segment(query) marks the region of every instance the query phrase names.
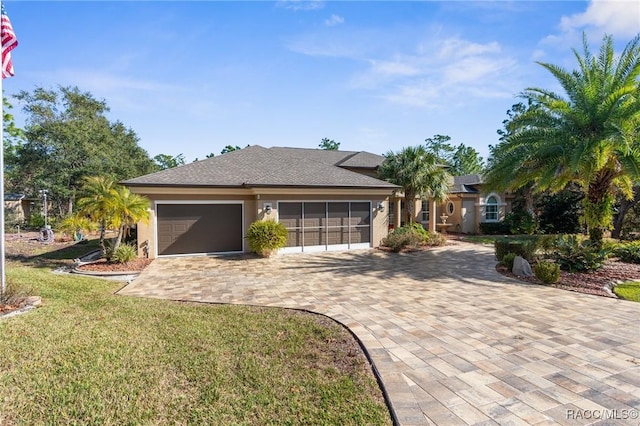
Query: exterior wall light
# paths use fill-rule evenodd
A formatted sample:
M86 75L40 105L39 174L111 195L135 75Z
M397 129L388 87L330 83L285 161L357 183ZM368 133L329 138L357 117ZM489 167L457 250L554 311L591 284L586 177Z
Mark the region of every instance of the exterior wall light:
M377 210L382 213L384 212L385 208L383 203L382 202L378 202L377 206Z
M271 203L264 203L264 211L266 215L270 215L272 211L272 207Z

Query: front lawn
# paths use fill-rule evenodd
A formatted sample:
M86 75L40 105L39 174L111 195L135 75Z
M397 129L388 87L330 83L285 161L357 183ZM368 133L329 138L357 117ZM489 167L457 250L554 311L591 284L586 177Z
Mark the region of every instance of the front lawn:
M323 317L288 310L184 303L113 296L120 283L77 276L53 274L46 268L35 268L10 261L7 269L8 279L15 283L36 288L45 305L26 314L0 320L0 424L358 424L390 424L391 420L380 390L362 353L350 334L340 326Z
M640 281L629 281L631 282L626 282L616 285L613 290L616 295L621 298L624 299L637 302L640 302Z

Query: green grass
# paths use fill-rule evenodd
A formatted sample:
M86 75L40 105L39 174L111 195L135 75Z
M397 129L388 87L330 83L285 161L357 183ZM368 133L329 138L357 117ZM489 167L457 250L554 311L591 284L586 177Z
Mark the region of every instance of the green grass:
M503 236L499 235L466 235L462 237L463 240L468 242L482 244L493 244L496 239L503 238Z
M289 424L392 424L380 390L365 359L350 334L340 326L323 317L288 310L184 303L115 296L119 283L84 277L52 274L48 270L11 262L6 274L12 283L35 288L44 301L43 307L23 315L0 320L0 424L244 424L248 425Z
M613 290L616 295L626 300L640 302L640 281L631 281L615 285Z

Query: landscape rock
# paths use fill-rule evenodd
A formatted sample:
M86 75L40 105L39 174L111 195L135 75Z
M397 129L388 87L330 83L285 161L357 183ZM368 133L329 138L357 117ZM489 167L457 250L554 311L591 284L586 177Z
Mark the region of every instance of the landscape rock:
M521 276L529 277L533 275L532 269L528 261L524 259L524 258L520 256L516 256L514 260L513 266L512 273L516 275Z

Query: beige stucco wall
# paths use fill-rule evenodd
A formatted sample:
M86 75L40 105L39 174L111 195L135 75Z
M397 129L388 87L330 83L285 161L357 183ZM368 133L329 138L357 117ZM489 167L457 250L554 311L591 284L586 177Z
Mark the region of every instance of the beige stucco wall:
M156 202L179 201L243 201L244 231L256 220L273 219L278 221L278 201L357 201L370 202L372 207L371 238L372 247L379 247L381 240L388 235L388 217L389 207L388 198L391 192L380 190L337 190L331 191L316 189L289 189L239 190L234 191L227 189L182 189L180 193L178 188L171 193L158 188L141 188L131 187L132 191L146 196L150 202L149 209L150 219L147 223L138 223L138 245L140 256L156 257L155 229L156 224L155 209ZM271 204L271 213L267 215L265 206ZM379 202L384 208L384 212L378 209ZM249 249L245 246L245 252Z

